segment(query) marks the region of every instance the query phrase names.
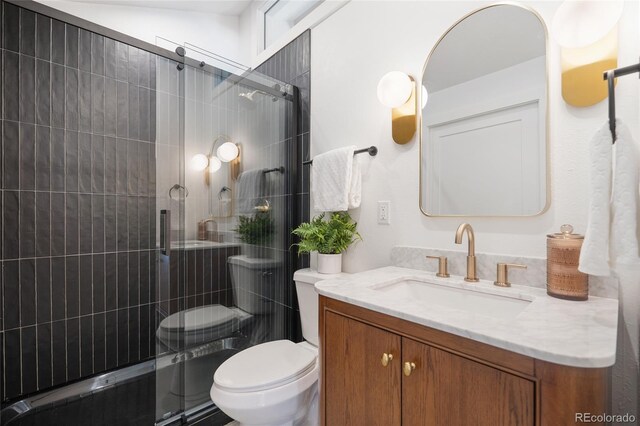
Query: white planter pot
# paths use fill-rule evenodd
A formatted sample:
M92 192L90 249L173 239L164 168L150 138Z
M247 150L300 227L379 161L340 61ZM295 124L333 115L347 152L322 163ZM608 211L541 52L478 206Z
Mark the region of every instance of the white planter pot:
M342 254L322 254L318 253L317 260L317 269L319 273L326 274L337 274L341 273L342 261Z

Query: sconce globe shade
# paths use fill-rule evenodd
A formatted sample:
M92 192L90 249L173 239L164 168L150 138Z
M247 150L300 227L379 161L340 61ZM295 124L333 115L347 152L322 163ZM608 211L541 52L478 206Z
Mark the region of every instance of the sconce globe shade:
M208 159L206 155L202 154L197 154L192 157L190 161L190 168L196 171L203 171L208 165L209 160Z
M239 153L239 148L235 143L231 142L224 142L217 150L217 157L223 162L229 162L233 160L238 157Z
M553 37L559 45L565 48L579 48L592 45L606 36L615 28L623 12L624 4L623 0L601 1L579 0L565 0L556 11L552 24Z
M428 92L425 86L423 84L421 87L421 109L424 109L426 106L428 99Z
M384 105L390 108L396 108L401 106L409 100L413 90L413 83L410 77L405 73L398 71L393 71L384 75L380 80L377 87L377 95L380 102Z
M220 160L215 156L210 156L209 159L209 173L214 173L218 171L221 167L222 164Z

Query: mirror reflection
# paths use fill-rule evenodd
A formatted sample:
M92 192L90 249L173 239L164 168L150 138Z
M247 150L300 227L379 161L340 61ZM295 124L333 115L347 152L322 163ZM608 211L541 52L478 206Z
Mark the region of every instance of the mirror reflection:
M546 124L547 104L546 29L538 16L528 9L513 5L495 5L480 10L466 17L451 28L433 49L425 65L422 81L421 174L420 202L422 211L429 216L529 216L541 213L547 205L547 159Z

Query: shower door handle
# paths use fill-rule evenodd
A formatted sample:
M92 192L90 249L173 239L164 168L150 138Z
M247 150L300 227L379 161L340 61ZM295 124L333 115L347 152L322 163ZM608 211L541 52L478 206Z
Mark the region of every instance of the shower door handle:
M160 212L160 250L163 255L170 256L171 248L171 214L170 210L162 209Z

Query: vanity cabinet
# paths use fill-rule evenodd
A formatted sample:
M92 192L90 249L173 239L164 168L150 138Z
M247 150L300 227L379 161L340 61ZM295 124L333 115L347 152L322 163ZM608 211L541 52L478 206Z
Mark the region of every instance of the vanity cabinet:
M606 413L608 369L590 369L562 366L545 362L336 300L320 296L320 349L321 365L320 388L320 423L327 426L342 425L517 425L575 425L575 412Z
M367 425L401 425L401 373L398 367L400 362L399 356L401 349L401 337L392 333L329 311L325 319L328 332L326 340L327 351L324 360L326 389L334 390L326 393L326 403L329 408L326 412L326 425L360 424ZM384 368L381 361L383 354L393 357Z
M408 376L403 375L402 386L402 424L411 425L469 425L473 424L492 425L534 425L534 383L529 380L407 338L402 338L402 362L401 369L405 369L405 363L409 363L412 369L407 368Z

